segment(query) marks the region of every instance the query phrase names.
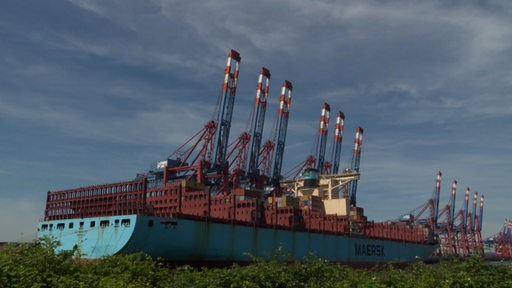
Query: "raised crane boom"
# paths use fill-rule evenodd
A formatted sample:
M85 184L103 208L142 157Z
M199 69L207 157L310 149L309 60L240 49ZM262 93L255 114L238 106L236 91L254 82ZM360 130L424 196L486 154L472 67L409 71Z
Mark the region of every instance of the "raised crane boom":
M356 135L354 141L354 146L352 166L352 170L357 173L359 172L359 168L361 151L362 142L363 128L359 127L358 127L356 131ZM350 204L352 207L356 207L356 202L357 184L357 180L353 180L352 183L350 195Z
M452 229L454 228L455 208L456 196L457 182L455 179L452 184L452 189L450 207L450 211L449 228Z
M261 146L265 115L269 89L269 84L271 76L269 70L262 66L260 72L256 89L256 97L251 124L252 128L251 133L251 137L249 149L249 155L246 170L247 174L258 175L258 166L260 150Z
M332 174L338 174L341 157L341 149L344 127L345 116L344 115L340 110L337 115L334 134L333 153L333 155L331 159L332 169Z
M280 98L280 105L278 115L278 122L276 128L275 147L274 151L272 175L272 182L278 183L280 178L285 144L288 121L289 113L289 108L291 104L291 97L293 88L292 83L287 80L285 80L282 86L282 92Z
M483 222L483 218L484 200L484 195L481 195L480 202L480 206L478 222L478 231L481 232Z
M240 62L241 60L240 54L234 50L229 51L225 73L224 82L222 88L222 93L219 105L217 127L215 139L213 159L213 163L215 167L223 169L226 165L226 156L228 144L235 96L238 79Z
M468 213L469 199L470 187L467 187L465 194L465 198L463 212L463 232L466 233L467 231L467 225Z
M471 231L475 232L476 224L476 214L477 210L478 196L478 192L476 192L474 193L473 202L473 206L471 218Z
M439 204L441 185L441 179L442 175L441 171L438 171L436 178L436 185L433 198L434 202L433 218L433 223L434 227L437 227L437 222L439 214Z
M325 103L323 105L320 120L319 135L317 151L317 157L316 168L320 174L323 174L324 170L325 152L328 132L328 128L330 116L330 108L329 104Z

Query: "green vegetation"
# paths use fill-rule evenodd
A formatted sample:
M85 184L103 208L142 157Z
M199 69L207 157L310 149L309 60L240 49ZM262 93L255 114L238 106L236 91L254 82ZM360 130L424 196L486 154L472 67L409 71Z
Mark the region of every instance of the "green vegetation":
M0 248L0 287L416 287L512 287L512 265L491 265L478 258L469 258L463 261L457 260L446 261L433 265L414 263L403 269L396 268L391 265L377 269L356 269L327 262L311 257L302 263L289 264L276 260L267 262L256 259L254 264L246 266L234 265L228 268L198 269L187 265L176 268L170 268L141 254L108 257L100 261L87 261L80 259L78 250L55 253L54 249L57 244L49 241L42 241L35 245L10 245Z

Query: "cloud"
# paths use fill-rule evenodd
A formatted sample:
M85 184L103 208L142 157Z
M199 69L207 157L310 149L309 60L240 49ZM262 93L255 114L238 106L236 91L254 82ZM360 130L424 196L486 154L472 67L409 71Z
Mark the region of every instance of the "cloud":
M282 63L288 58L298 58L292 76L323 78L325 84L334 83L332 70L340 73L343 90L356 92L355 97L375 101L379 95L395 95L403 97L397 108L405 112L412 123L424 123L433 119L444 122L451 121L449 105L455 103L470 117L472 113L491 115L496 112L509 115L510 111L490 100L480 109L472 109L486 91L492 91L491 79L483 80L476 75L503 58L510 49L510 38L506 29L509 20L472 4L453 6L440 2L416 3L408 5L398 2L389 3L346 1L342 4L326 1L318 3L300 2L266 3L274 8L259 4L218 2L214 4L204 3L200 8L173 2L156 1L140 5L137 17L134 11L120 7L114 2L100 4L87 1L71 1L78 6L94 13L122 31L127 30L139 41L126 46L127 37L120 42L84 42L79 38L67 35L65 42L79 50L102 55L109 51L109 56L127 63L172 69L177 66L191 72L188 77L208 77L217 71L218 56L211 57L236 43L251 65L266 59L271 63ZM468 93L447 94L452 85ZM178 52L181 45L197 58ZM493 71L501 79L510 72ZM313 86L309 89L318 88L329 94L331 90ZM166 49L171 38L174 49ZM432 107L431 111L422 115L425 107ZM232 8L236 8L237 13L226 13ZM260 15L265 15L268 21L261 21ZM352 80L366 78L364 83ZM184 35L194 36L184 40ZM332 34L327 37L321 31ZM149 21L133 20L141 18ZM339 84L333 89L341 89Z
M102 15L105 13L105 8L104 10L101 6L101 4L95 3L91 1L85 0L67 0L75 5L76 5L85 10L92 12L101 16Z
M4 117L26 121L32 125L42 126L55 132L66 133L75 138L98 139L122 143L145 143L150 139L158 139L163 143L177 145L185 141L190 135L190 131L199 130L203 127L200 123L206 124L214 108L210 105L205 105L200 102L183 101L179 100L152 104L151 110L145 109L124 115L116 115L117 112L110 114L102 114L90 109L83 110L78 106L66 106L56 105L34 100L18 104L0 101L0 111ZM109 125L104 125L107 121ZM195 111L195 113L188 112Z

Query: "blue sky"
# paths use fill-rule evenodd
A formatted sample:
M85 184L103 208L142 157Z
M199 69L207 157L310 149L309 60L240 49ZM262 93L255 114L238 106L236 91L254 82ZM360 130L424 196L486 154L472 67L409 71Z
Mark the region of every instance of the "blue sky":
M443 171L441 206L447 203L453 179L458 180L457 210L461 208L465 188L485 194L484 237L498 232L505 218L511 218L510 180L512 168L511 127L512 119L512 5L506 1L281 1L103 1L69 0L28 1L5 0L0 5L0 241L13 241L33 237L37 221L44 215L46 191L132 179L139 172L145 171L153 162L164 159L212 118L223 77L223 70L229 49L236 49L242 56L239 83L231 132L231 140L247 128L260 66L266 66L272 73L265 139L269 136L283 79L292 81L294 88L283 171L293 167L312 152L323 102L330 103L334 123L335 111L342 110L346 116L341 168L349 166L356 126L364 127L358 200L371 220L393 219L426 202L432 195L437 171Z

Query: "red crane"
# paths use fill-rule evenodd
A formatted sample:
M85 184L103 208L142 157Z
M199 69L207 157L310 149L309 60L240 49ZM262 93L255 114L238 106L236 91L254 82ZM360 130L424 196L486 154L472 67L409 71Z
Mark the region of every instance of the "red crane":
M454 227L455 207L456 203L456 196L457 182L455 179L452 184L452 191L450 203L450 218L449 225L450 229L453 229Z
M472 212L468 212L470 188L467 187L464 200L463 209L459 210L455 220L458 220L458 224L454 224L454 231L456 231L457 239L457 250L456 254L463 256L467 256L471 254L483 256L483 242L481 239L481 225L478 221L479 217L476 210L478 197L478 193L475 191L473 198L473 207ZM483 197L482 199L481 206L483 212Z
M436 178L436 187L434 195L434 206L433 221L434 227L436 227L439 214L439 204L441 185L441 172L438 172L438 174Z
M458 181L454 180L452 186L451 197L449 202L439 213L438 226L438 230L439 238L441 242L441 251L440 251L442 255L455 255L457 252L457 233L453 226L455 213L454 211L456 195L457 182ZM441 222L441 220L445 215L445 220Z
M314 155L310 155L306 157L306 159L290 169L284 176L284 178L289 179L296 179L303 175L306 171L310 171L317 170L313 167L315 166L316 158Z
M475 249L475 251L481 255L482 257L485 256L483 247L484 245L481 232L483 223L482 221L483 217L484 199L484 195L481 195L480 200L479 214L476 217L476 225L475 232L477 245Z
M307 156L305 160L301 162L287 172L285 178L288 179L296 179L302 175L310 174L317 178L321 174L323 174L325 167L330 174L330 163L325 162L325 152L328 132L328 128L330 116L330 107L328 103L324 103L322 108L319 122L319 126L318 135L316 143L316 155L311 155Z
M228 167L220 167L225 164L227 144L237 82L238 77L239 65L241 59L239 53L234 50L230 50L224 74L224 81L222 87L221 103L218 109L218 117L217 121L212 120L207 123L202 130L197 133L189 140L170 155L166 161L159 162L155 170L148 177L149 182L155 182L155 185L163 185L158 183L176 179L185 179L189 181L193 179L199 183L203 183L208 182L207 178L218 178L218 175L212 175L204 172L211 167L211 157L213 152L213 163L218 171L226 171Z
M467 225L465 233L465 240L464 244L468 246L462 249L469 254L484 256L483 243L481 233L482 223L480 219L483 217L483 209L484 199L482 194L480 201L480 205L479 214L477 214L478 192L475 192L473 198L473 203L472 212L468 214L469 225Z
M480 200L480 210L478 215L476 210L478 193L474 192L472 213L468 211L470 189L468 186L466 190L462 209L455 213L457 181L453 181L449 203L440 210L438 209L440 194L442 173L439 171L436 178L436 185L432 197L424 204L414 209L408 214L401 216L400 221L409 221L416 224L421 224L428 225L432 230L433 234L439 236L440 244L439 254L444 256L451 255L455 255L466 256L472 254L483 256L483 243L481 234L483 211L483 194ZM430 213L426 219L423 214L428 210Z
M459 214L460 223L459 224L459 235L457 247L458 247L458 254L463 256L467 256L470 252L469 248L468 229L467 225L469 201L470 187L467 187L466 189L463 207Z
M506 219L504 223L501 231L493 236L493 241L495 252L496 257L509 258L512 256L512 221L507 219Z
M468 246L468 251L475 251L475 250L477 246L477 242L475 230L476 226L475 219L476 221L476 214L477 206L478 192L474 192L473 199L473 206L472 211L469 215L469 219L468 219L470 224L467 231L468 237L468 242L469 248Z
M170 155L167 160L157 163L157 169L163 169L163 177L164 181L180 178L186 178L187 181L195 177L198 183L204 183L205 181L203 170L210 167L210 163L206 159L213 149L213 140L217 126L216 121L209 121L202 129ZM153 177L159 178L155 170L155 174L149 176L148 180L151 182Z
M407 214L401 216L405 220L409 220L412 222L420 224L425 224L435 231L436 227L434 214L435 216L436 197L439 198L439 196L435 196L440 194L440 187L442 174L440 170L437 172L435 188L431 197L427 202L417 207L412 210ZM428 209L429 213L425 218L424 214Z
M226 162L227 167L227 171L229 171L229 183L232 183L233 187L239 187L241 179L245 173L242 167L247 161L247 148L251 139L251 135L247 132L242 132L238 138L228 146L228 153L226 157L227 161Z

